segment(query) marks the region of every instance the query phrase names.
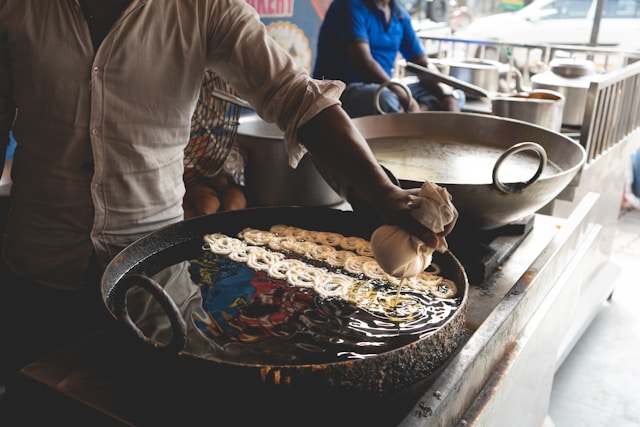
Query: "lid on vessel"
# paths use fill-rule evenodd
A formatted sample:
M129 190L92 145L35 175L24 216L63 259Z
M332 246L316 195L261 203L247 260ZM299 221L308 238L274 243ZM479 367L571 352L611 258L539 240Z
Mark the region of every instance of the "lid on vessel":
M586 76L595 73L595 63L589 60L567 59L555 59L550 62L550 69L556 74L569 78Z

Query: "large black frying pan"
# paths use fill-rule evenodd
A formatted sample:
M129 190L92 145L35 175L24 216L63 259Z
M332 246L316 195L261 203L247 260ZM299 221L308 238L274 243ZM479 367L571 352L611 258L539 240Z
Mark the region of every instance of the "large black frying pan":
M113 259L106 269L101 284L103 301L110 314L116 321L114 330L129 342L136 342L156 354L174 353L181 361L193 362L215 373L211 380L219 385L226 380L251 386L259 385L296 390L311 387L361 395L381 396L412 384L429 376L456 350L464 337L464 315L466 310L468 283L462 266L451 252L435 253L434 260L442 269L441 275L454 281L459 291L460 306L449 319L435 330L405 345L371 357L326 363L304 364L245 363L221 353L202 351L202 336L193 337L189 309L200 309L190 304L198 298L187 297L176 303L164 288L164 284L152 278L169 267L180 265L202 254L204 234L220 232L233 236L246 227L266 229L275 224L285 224L312 230L332 231L348 236L360 236L368 239L378 224L373 220L350 211L312 207L266 207L219 213L195 218L172 225L150 234L127 247ZM158 316L167 326L163 336L149 336L133 320L127 304L129 290L143 289L159 301L166 315Z

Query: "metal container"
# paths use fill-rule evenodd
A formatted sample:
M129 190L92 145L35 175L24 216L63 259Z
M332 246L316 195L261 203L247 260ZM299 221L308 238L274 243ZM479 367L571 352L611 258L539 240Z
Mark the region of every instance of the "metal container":
M253 207L272 206L334 206L343 202L342 198L335 192L318 171L309 154L304 156L295 170L288 165L288 158L284 145L284 134L275 124L266 122L256 115L240 117L240 123L238 127L236 141L246 155L245 181L248 204Z
M560 92L565 98L565 103L562 121L563 125L568 126L578 127L582 125L587 98L588 91L592 78L595 73L595 64L587 60L576 60L556 59L550 62L550 69L544 72L531 77L531 85L533 89L545 89Z
M441 185L447 188L460 215L458 222L467 224L478 229L492 229L511 223L536 212L554 199L569 183L585 163L586 151L576 142L562 134L517 120L481 114L441 112L425 112L408 114L390 114L355 118L353 122L367 140L377 160L400 180L403 187L419 187L427 180Z
M511 96L497 97L492 100L492 111L493 115L515 119L542 126L556 132L561 131L565 100L564 96L559 92L542 89L538 89L530 92L523 92Z
M440 61L445 70L448 70L448 75L484 89L488 92L493 94L498 92L502 66L501 62L482 59L469 58L461 60L444 60Z

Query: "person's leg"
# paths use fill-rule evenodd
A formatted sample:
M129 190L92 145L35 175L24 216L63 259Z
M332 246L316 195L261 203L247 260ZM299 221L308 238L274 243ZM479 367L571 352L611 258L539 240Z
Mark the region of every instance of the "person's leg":
M427 107L429 111L438 111L442 109L441 103L439 99L434 95L433 95L429 89L419 82L415 82L407 85L411 92L413 97L419 104Z
M413 97L419 104L424 105L431 111L441 111L443 108L441 100L437 97L424 85L419 82L415 82L408 85ZM466 97L463 91L455 89L458 99L459 106L461 111L466 102Z
M376 92L379 88L379 84L351 83L346 88L341 97L343 107L351 118L380 114L376 107L375 102ZM399 100L395 94L389 89L385 87L380 93L379 98L380 107L384 113L397 113L403 111Z

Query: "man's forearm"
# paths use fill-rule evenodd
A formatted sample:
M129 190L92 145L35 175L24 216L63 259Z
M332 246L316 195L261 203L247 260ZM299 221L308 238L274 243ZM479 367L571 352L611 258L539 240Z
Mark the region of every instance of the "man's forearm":
M358 131L346 113L337 105L324 110L302 127L298 134L301 141L308 149L320 171L335 189L345 198L351 191L364 201L376 207L386 192L394 190L395 185L389 178L372 153L366 141Z

